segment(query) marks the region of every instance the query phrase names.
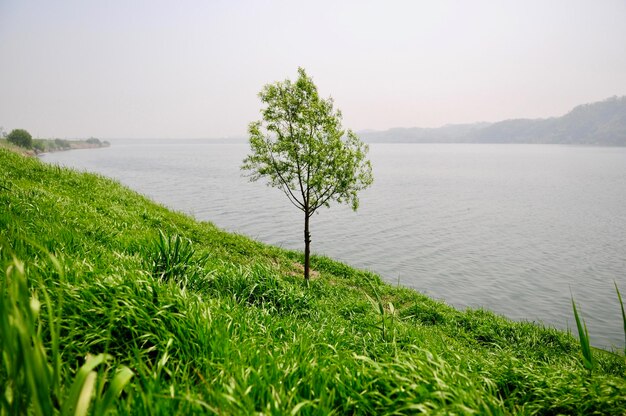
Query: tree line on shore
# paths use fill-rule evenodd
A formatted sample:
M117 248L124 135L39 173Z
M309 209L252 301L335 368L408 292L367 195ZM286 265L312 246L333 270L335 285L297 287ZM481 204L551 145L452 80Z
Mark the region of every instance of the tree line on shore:
M70 140L57 138L53 139L41 139L39 138L33 139L31 134L26 129L14 129L8 134L0 126L0 137L13 145L26 149L35 151L35 153L40 153L85 148L90 148L107 147L111 144L107 141L101 141L100 139L92 137L84 140Z

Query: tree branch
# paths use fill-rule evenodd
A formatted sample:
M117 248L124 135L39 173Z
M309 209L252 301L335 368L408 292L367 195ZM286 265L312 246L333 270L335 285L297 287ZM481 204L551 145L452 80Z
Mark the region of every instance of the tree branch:
M319 201L313 209L313 211L314 211L325 204L335 193L337 188L337 186L334 186L332 192L331 192L327 195L325 199L323 199L320 203Z
M301 208L299 209L304 209L305 207L303 203L298 200L292 192L289 186L288 187L288 182L284 179L279 170L269 143L264 141L266 145L269 156L270 156L271 162L275 172L278 176L284 188L283 191L286 189L288 191L288 195L293 199L292 203L295 201Z

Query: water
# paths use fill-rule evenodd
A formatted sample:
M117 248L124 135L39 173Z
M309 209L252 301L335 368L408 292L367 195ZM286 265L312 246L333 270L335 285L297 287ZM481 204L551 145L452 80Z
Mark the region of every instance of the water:
M374 144L369 148L374 170L375 184L361 194L361 206L357 214L342 205L320 210L312 219L312 250L380 274L387 281L408 286L460 308L483 307L517 320L536 321L563 329L574 328L570 292L583 311L594 345L624 347L621 315L613 284L614 279L626 296L626 148L615 148L542 145L416 144ZM279 190L247 181L238 169L249 148L244 144L218 144L205 141L115 141L110 148L46 154L42 160L105 174L170 207L265 242L302 251L303 216Z

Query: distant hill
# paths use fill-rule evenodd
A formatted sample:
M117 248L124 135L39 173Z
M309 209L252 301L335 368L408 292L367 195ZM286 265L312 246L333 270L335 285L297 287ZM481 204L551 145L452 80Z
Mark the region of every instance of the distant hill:
M491 123L459 124L446 125L438 128L396 128L384 131L370 131L358 133L362 140L372 143L380 142L391 143L534 143L557 144L580 144L618 146L626 146L626 96L609 98L603 101L578 106L563 116L545 119L514 119Z

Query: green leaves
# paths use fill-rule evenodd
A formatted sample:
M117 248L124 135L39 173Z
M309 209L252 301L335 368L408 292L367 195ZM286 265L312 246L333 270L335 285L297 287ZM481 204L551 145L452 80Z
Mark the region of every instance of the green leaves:
M23 129L14 129L8 134L7 139L9 142L21 147L27 148L31 148L33 143L32 137L29 132Z
M340 111L333 109L333 102L330 98L325 100L319 97L316 86L303 69L299 68L299 76L295 83L289 80L266 85L259 95L264 107L261 112L264 120L250 123L248 131L251 153L244 161L242 169L248 171L251 180L267 179L269 185L281 189L293 205L310 216L321 206L329 206L331 202L348 203L355 211L358 207L358 192L370 186L373 180L370 162L366 160L368 148L352 131L342 129Z

